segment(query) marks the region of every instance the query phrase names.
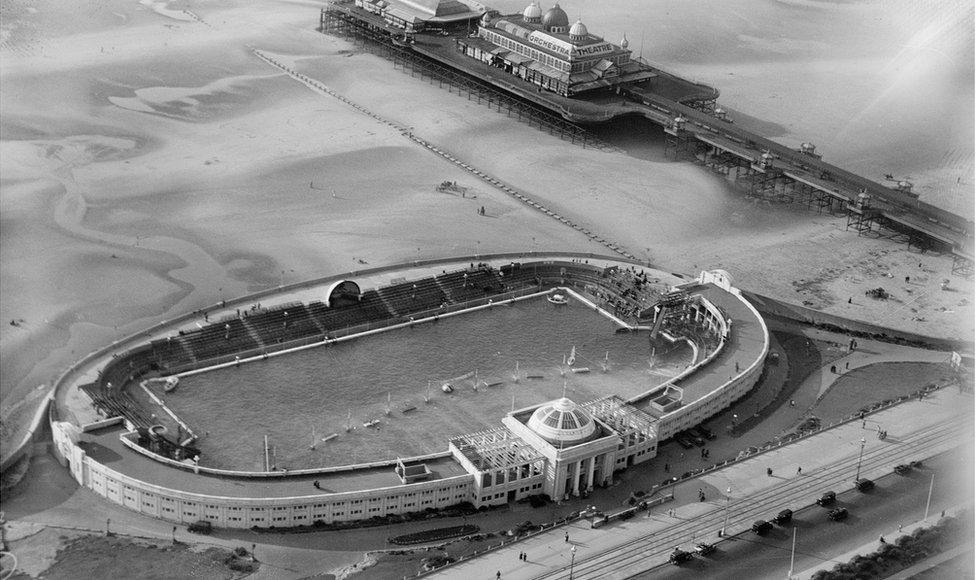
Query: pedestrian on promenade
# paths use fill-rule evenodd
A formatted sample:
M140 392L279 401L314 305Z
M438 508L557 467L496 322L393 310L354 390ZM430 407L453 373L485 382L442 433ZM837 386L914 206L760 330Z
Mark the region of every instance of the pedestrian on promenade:
M879 542L882 544L886 544L886 542L883 536L883 535L879 537Z
M767 476L771 476L770 477L773 475L773 471L771 467L767 467L766 473L767 471Z
M569 534L567 531L565 534L564 541L568 543L569 541Z
M501 576L501 572L500 571L496 571L496 580L499 580Z
M832 365L830 369L831 373L836 374L837 374L837 370L836 365Z
M798 466L797 473L798 476L801 475L802 471L802 467L800 466Z
M849 370L849 361L847 362L845 362L845 370Z

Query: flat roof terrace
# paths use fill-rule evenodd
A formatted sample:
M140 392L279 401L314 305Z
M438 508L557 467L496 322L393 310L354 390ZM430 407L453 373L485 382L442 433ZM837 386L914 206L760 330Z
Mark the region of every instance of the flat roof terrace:
M126 431L121 427L111 427L83 434L81 445L89 457L122 475L154 485L182 492L223 497L246 498L268 497L272 498L313 497L331 493L343 493L390 487L400 487L402 483L394 471L395 466L306 475L293 475L262 478L236 477L198 473L173 467L131 450L121 442L120 437ZM466 475L466 471L450 456L423 461L432 472L429 481ZM312 483L317 480L322 490L315 489Z
M673 383L684 391L683 405L687 405L705 396L748 368L756 361L764 357L768 331L762 318L741 299L711 284L690 288L691 294L699 294L706 300L718 307L731 322L731 329L726 343L720 352L711 362L685 378L679 379ZM631 402L645 406L653 397L643 396ZM654 398L663 392L657 388L654 392Z

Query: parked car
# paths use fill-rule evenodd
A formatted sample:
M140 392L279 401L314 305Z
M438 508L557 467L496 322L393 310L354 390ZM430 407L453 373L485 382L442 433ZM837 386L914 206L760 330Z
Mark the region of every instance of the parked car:
M906 464L898 464L893 468L894 473L901 475L905 475L909 474L912 470L911 466Z
M685 449L690 449L694 447L694 443L686 436L684 432L681 432L675 435L674 440Z
M819 506L825 506L832 505L836 500L836 494L832 491L828 491L823 494L816 502Z
M716 438L715 434L710 430L702 425L697 425L699 426L694 427L689 430L693 433L708 440L712 440Z
M779 525L784 525L791 521L793 515L793 511L789 509L783 509L774 517L773 521Z
M848 510L845 508L836 508L827 513L830 520L837 521L845 520L848 516Z
M675 565L679 565L692 559L692 553L679 549L675 549L672 553L669 558L669 562Z
M211 521L205 520L198 520L194 522L189 524L187 528L189 532L209 535L212 531L213 527Z
M925 467L922 461L921 460L917 460L915 461L911 461L909 465L912 469L922 469Z
M698 543L695 548L695 550L698 554L704 556L712 553L717 550L715 544L705 543Z
M764 535L771 530L773 526L771 522L764 520L757 520L752 524L752 529L756 534L761 536Z
M866 478L861 478L855 481L855 486L858 491L865 492L869 491L875 487L874 481Z
M704 446L706 444L706 440L702 437L694 433L690 430L682 431L682 435L691 441L696 445L700 447Z

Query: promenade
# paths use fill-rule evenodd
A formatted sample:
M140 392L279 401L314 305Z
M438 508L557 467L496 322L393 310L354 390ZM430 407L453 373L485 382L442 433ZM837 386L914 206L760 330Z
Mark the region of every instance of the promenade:
M920 401L910 401L871 415L872 420L888 425L888 439L878 440L871 424L864 428L861 421L853 421L674 486L675 502L658 506L630 520L614 522L594 530L586 519L532 537L447 568L430 576L441 578L491 578L499 571L502 578L568 578L572 564L574 578L624 578L664 563L674 547L693 548L695 541L719 541L718 533L728 516L726 536L748 531L754 519L768 519L786 507L796 510L812 503L824 490L849 491L857 469L862 437L864 441L860 477L875 478L890 472L894 464L929 457L953 448L960 439L972 438L972 397L950 386ZM696 501L699 487L706 492L706 502ZM526 562L518 558L520 552L528 554ZM766 476L766 469L772 469L772 476Z

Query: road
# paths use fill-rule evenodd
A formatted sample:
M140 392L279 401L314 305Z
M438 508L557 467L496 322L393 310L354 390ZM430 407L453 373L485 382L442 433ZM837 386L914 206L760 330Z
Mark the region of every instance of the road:
M959 469L960 465L971 466L974 443L970 440L964 445L927 461L925 471L914 471L907 477L890 474L876 481L877 486L872 492L865 494L850 490L838 496L838 506L846 507L852 515L841 523L828 521L825 508L814 506L799 511L795 514L793 524L797 529L797 544L794 568L796 572L831 568L849 557L834 559L856 546L870 546L869 551L877 547L879 535L894 540L899 525L919 521L923 517L931 476L935 476L929 519L931 523L937 521L941 510L954 505L971 504L974 494L973 469ZM785 578L790 567L792 527L777 527L763 538L746 531L721 543L718 551L705 558L696 557L693 561L678 567L666 564L632 577L639 580L667 579Z
M857 474L874 479L890 474L894 465L917 459L935 457L972 439L972 397L944 388L920 401L911 400L875 413L871 418L891 427L886 441L877 440L874 429L863 425L861 421L851 421L790 444L772 448L759 455L745 459L674 486L676 502L656 507L629 520L617 520L595 530L583 519L530 537L438 571L433 577L478 576L486 570L495 570L508 579L608 580L630 578L666 563L675 546L691 547L702 538L718 539L718 533L724 526L730 536L749 531L753 520L767 519L783 508L799 509L809 505L825 491L849 491ZM706 501L697 501L697 488L706 490ZM519 561L518 551L528 554L529 560ZM725 499L727 488L732 489L730 502Z
M696 538L713 537L725 519L725 508L719 505L687 517L679 516L678 523L656 533L638 535L621 539L614 546L576 558L572 576L577 580L615 578L627 578L667 561L668 556L676 546L692 547ZM730 506L729 531L735 534L749 529L753 520L770 518L781 509L788 507L795 509L811 503L823 492L829 490L842 491L851 488L856 460L847 456L800 477L782 479L779 475L773 476L779 483L734 499ZM926 457L957 446L961 432L972 438L966 424L970 418L956 417L947 421L921 429L896 445L873 447L864 453L860 473L888 473L892 466L919 457ZM570 578L569 566L565 566L539 574L533 578ZM856 515L850 521L855 524L858 520Z

